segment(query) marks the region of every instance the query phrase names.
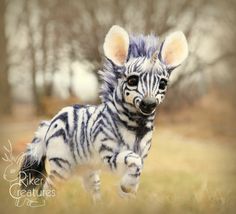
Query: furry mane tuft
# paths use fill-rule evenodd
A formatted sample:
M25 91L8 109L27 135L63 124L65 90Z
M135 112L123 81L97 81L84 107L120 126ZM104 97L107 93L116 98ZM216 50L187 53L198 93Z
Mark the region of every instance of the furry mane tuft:
M158 38L151 34L151 35L146 36L142 35L136 36L131 35L130 38L129 52L127 62L130 58L134 58L143 57L150 58L153 54L158 48Z

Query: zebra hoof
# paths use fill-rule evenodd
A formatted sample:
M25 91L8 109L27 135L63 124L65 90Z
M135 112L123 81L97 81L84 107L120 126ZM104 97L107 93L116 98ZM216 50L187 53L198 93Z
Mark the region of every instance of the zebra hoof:
M93 204L96 204L94 205L99 204L102 202L101 198L101 194L94 194L92 197Z
M121 198L126 198L131 199L136 197L136 191L133 190L133 188L130 188L120 185L119 190L119 194Z

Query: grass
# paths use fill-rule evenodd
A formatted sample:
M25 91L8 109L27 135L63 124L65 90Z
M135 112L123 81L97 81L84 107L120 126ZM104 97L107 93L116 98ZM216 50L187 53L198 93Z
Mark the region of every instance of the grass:
M151 152L145 163L145 167L141 179L140 187L136 199L126 200L119 198L116 191L119 180L116 176L108 172L102 172L102 202L96 206L92 205L90 198L84 191L81 186L78 178L74 177L59 189L55 198L48 200L46 206L41 208L30 208L28 207L18 208L14 206L14 201L10 196L8 192L9 183L1 179L0 188L1 213L42 213L40 212L49 213L118 213L232 213L236 208L236 172L235 167L236 159L235 152L236 150L235 145L221 144L207 140L203 141L196 138L183 135L168 129L168 127L162 126L155 131ZM6 165L2 160L0 163L1 173L5 169Z
M207 97L200 105L194 108L187 108L175 115L173 113L161 114L161 118L158 120L160 124L154 133L151 151L145 163L139 190L136 199L126 200L120 198L117 193L119 178L112 174L106 171L101 174L102 186L102 202L96 205L93 205L90 198L81 186L79 177L74 176L68 182L60 186L59 190L54 198L47 200L46 206L39 208L22 207L22 208L15 207L14 201L9 194L9 183L2 179L2 174L8 164L0 160L0 202L2 214L20 213L50 213L54 214L75 213L87 214L92 213L100 214L109 213L115 214L122 213L136 213L185 214L193 214L198 213L202 214L235 213L236 207L236 148L235 139L236 135L235 124L235 117L230 112L234 112L234 108L231 109L227 106L221 109L217 109L212 100ZM12 141L15 155L25 149L25 143L30 141L38 122L34 117L29 117L24 115L30 111L24 107L20 109L15 118L11 118L0 124L0 133L1 145L6 144L8 139ZM2 156L2 149L0 155Z

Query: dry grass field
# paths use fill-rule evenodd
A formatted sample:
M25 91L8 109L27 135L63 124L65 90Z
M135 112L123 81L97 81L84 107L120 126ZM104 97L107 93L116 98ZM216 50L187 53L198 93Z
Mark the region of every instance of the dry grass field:
M136 199L126 200L120 198L117 193L118 178L114 175L108 172L101 173L102 185L102 201L96 205L92 204L90 199L81 186L79 178L74 177L68 182L60 187L55 198L49 199L44 207L38 208L23 207L19 208L14 206L14 201L8 193L9 184L1 178L0 187L0 195L1 213L87 213L137 213L160 213L167 214L178 213L182 214L193 213L204 213L208 214L225 213L235 213L236 207L236 144L233 142L235 134L232 125L228 127L226 121L222 124L219 118L215 120L213 116L211 119L210 110L205 115L205 122L200 122L198 113L195 108L195 116L193 117L186 110L183 117L173 115L163 114L160 119L155 131L153 141L152 148L149 156L146 161L143 173L141 179L140 187ZM1 128L1 144L5 144L8 137L13 141L14 155L24 150L25 144L31 137L38 121L38 118L26 123L8 121ZM6 163L0 160L0 168L1 176L6 167ZM220 123L227 131L223 131L224 135L218 131ZM214 123L214 127L210 126ZM227 130L231 127L232 130Z

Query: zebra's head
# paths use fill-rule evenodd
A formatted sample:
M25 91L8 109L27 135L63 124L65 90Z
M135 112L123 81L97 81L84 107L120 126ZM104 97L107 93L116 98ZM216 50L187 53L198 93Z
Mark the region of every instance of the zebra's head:
M102 96L103 100L110 100L115 98L118 103L131 111L137 111L143 115L150 115L154 113L156 108L164 99L167 87L169 77L174 68L178 67L186 58L188 54L188 47L186 39L182 32L175 32L169 35L162 44L158 48L158 40L154 35L144 36L129 36L127 32L122 28L118 26L113 26L109 31L106 36L104 44L104 51L107 61L102 72L104 83L102 87Z

